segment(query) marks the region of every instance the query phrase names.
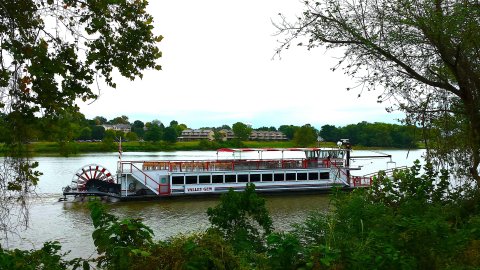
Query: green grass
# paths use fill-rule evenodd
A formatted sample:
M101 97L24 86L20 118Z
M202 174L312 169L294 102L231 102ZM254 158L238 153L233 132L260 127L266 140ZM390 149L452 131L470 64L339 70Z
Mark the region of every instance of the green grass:
M183 151L206 150L215 150L219 148L238 148L242 147L249 148L289 148L296 147L294 141L247 141L243 142L239 145L232 142L224 142L224 143L192 141L171 143L161 142L143 142L136 141L132 142L122 142L122 150L125 152L146 152L169 151ZM102 142L72 142L68 143L62 147L58 142L34 142L28 145L29 151L34 155L73 155L81 153L104 152L112 152L118 150L118 143L107 145ZM386 149L384 148L354 146L354 149L359 150ZM336 147L336 143L332 142L322 142L319 147ZM5 154L4 144L0 143L0 156ZM317 143L309 146L312 147L317 147Z
M29 151L34 155L44 154L49 155L58 155L100 152L110 152L118 150L118 143L107 145L102 142L72 142L68 143L62 147L58 142L34 142L28 145ZM206 145L201 146L199 141L192 141L171 143L161 142L143 142L135 141L133 142L122 142L122 150L125 152L143 152L166 151L183 151L206 150L215 150L224 147L233 147L226 144L207 143ZM258 148L265 148L269 147L282 148L294 147L293 142L263 142L250 141L246 142L243 142L243 147ZM0 144L0 155L5 154L4 144Z
M247 141L243 142L244 146L250 148L285 148L294 147L294 142L292 141Z

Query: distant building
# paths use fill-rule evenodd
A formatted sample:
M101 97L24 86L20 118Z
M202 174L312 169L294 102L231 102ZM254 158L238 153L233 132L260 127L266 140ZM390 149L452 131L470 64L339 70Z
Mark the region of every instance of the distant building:
M276 141L287 140L287 139L286 135L279 131L254 131L256 130L252 131L249 137L250 140L272 141Z
M186 141L199 140L206 139L211 141L215 138L214 136L215 132L210 129L184 129L178 139L180 141ZM252 131L249 138L250 140L267 141L278 141L287 140L286 135L279 131ZM222 140L225 141L230 140L235 138L235 133L231 130L223 129L218 132L222 135Z
M131 125L129 124L119 124L111 125L106 124L102 125L105 129L106 130L123 131L121 132L127 133L131 131Z
M287 140L287 139L286 135L279 131L257 131L253 130L249 136L249 140L273 141L276 141ZM224 141L234 139L235 135L233 131L224 129L219 132L224 135L223 136L222 140Z
M211 141L214 140L214 131L209 129L185 129L177 139L180 141L186 141L199 140L206 139Z
M225 141L230 140L235 138L235 136L232 130L224 129L223 129L219 131L222 136L222 141Z

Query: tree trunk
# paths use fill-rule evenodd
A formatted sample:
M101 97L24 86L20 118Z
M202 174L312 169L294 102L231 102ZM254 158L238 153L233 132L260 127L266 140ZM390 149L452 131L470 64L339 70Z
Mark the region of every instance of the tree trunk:
M466 109L467 117L469 121L471 127L470 132L470 140L469 144L471 145L472 155L472 165L469 169L472 176L476 181L478 186L480 187L480 177L479 173L480 155L480 112L478 106L471 100L464 100Z

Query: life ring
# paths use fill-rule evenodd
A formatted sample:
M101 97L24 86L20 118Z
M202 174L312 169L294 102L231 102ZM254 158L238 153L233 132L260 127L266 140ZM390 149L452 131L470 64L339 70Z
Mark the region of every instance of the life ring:
M128 191L131 192L135 191L136 187L136 183L132 182L130 183L129 183L128 187Z

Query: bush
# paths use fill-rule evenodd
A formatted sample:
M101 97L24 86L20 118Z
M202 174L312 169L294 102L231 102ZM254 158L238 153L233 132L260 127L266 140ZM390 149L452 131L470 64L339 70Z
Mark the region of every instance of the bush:
M89 269L89 265L87 261L80 259L65 260L63 257L69 253L60 253L61 246L56 242L46 242L41 249L37 250L24 251L16 249L12 250L5 250L0 247L0 270L12 270L16 269L29 270L53 270L74 269L78 269L81 267L84 269Z
M237 252L253 253L263 251L264 248L265 236L271 233L272 229L272 221L265 206L265 200L256 194L254 184L247 184L244 192L236 192L231 189L225 194L221 196L220 203L216 207L207 209L207 214L214 229L218 230L228 242L229 241Z
M346 269L473 269L480 267L479 260L475 257L480 253L475 249L479 246L480 234L477 228L480 218L478 210L472 211L467 215L460 215L465 206L478 201L477 193L464 193L460 196L458 189L448 186L449 173L445 171L438 173L428 164L424 166L425 173L420 175L420 167L417 161L409 170L396 172L392 179L381 173L376 179L371 189L358 189L348 194L336 193L332 196L333 211L326 213L316 213L311 215L304 224L297 225L295 233L304 247L304 257L307 265L312 267L316 265L333 269L339 268Z

